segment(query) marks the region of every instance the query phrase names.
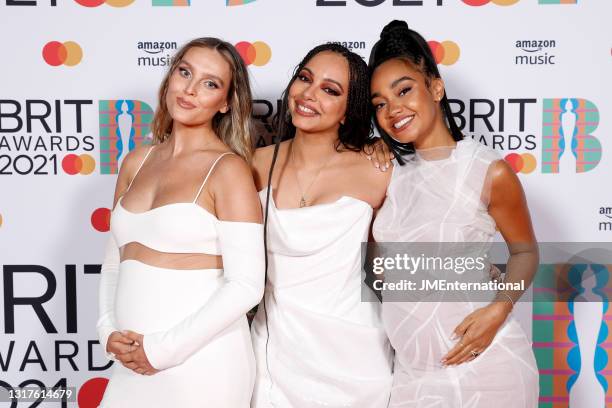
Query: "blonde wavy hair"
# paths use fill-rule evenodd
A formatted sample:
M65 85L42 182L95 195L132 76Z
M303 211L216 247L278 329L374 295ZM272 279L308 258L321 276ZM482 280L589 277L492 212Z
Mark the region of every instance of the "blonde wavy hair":
M248 72L242 58L233 45L217 38L212 37L196 38L181 47L175 55L172 63L161 84L158 94L158 104L151 127L154 143L162 143L170 136L173 126L173 120L168 111L166 103L166 98L170 77L187 51L193 47L198 47L216 50L229 63L231 71L231 80L228 92L228 112L224 114L219 112L213 117L212 126L215 133L230 149L248 161L252 159L253 149L253 143L251 139L251 126L252 100Z

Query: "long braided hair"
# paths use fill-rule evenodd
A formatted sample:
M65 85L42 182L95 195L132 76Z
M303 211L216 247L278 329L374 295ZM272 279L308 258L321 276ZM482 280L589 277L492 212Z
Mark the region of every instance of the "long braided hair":
M373 46L369 60L369 71L370 79L378 66L391 59L399 59L408 61L424 74L427 86L433 78L441 78L434 56L426 40L417 32L409 28L405 21L393 20L382 29L379 41ZM380 126L374 115L374 122L379 133L392 151L400 164L404 163L401 156L407 154L414 153L414 147L412 143L401 143L389 136ZM464 137L453 116L446 92L440 102L440 106L447 125L454 140L460 142Z
M287 87L283 92L281 106L273 120L275 131L274 142L275 146L271 164L268 175L266 198L264 212L265 280L268 278L268 234L267 229L272 179L281 141L295 138L296 129L292 122L288 101L290 89L300 72L313 57L322 52L328 51L336 53L342 56L347 60L349 68L349 84L347 98L347 105L344 124L340 125L338 132L338 139L335 147L337 151L343 150L359 151L372 142L373 138L373 128L371 119L372 111L369 94L369 84L368 67L361 57L342 45L331 43L325 43L317 46L310 50L295 69ZM271 379L268 360L269 329L265 294L262 303L264 311L267 337L266 342L266 366Z

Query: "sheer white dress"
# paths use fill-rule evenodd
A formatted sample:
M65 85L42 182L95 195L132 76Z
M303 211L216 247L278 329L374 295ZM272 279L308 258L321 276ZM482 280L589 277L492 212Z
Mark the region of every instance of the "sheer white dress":
M457 343L450 338L453 330L468 314L487 304L474 302L387 302L383 301L383 319L386 331L395 352L394 378L389 407L416 408L529 408L538 406L538 372L531 345L517 321L511 315L500 329L491 345L476 359L458 366L444 367L439 360ZM456 147L418 151L413 159L403 166L395 165L386 200L379 212L373 226L373 234L376 242L465 242L492 243L496 230L494 221L487 211L487 174L491 164L500 158L495 151L469 138L457 143Z

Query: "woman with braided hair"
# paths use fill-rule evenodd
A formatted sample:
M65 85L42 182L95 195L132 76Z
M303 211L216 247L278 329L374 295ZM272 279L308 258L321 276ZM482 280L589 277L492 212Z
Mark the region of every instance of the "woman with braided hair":
M361 243L368 240L373 211L382 205L390 173L377 170L360 153L372 134L367 66L360 56L339 45L325 44L313 48L299 64L284 93L277 121L277 144L256 151L253 162L256 185L264 205L268 271L265 294L252 324L253 345L257 362L257 372L252 408L386 408L391 384L391 351L380 318L380 302L362 302L361 269Z
M375 122L383 139L398 159L398 165L394 166L386 199L373 224L373 236L377 242L463 243L474 243L488 249L498 228L510 251L504 283L522 282L528 288L537 267L538 257L535 237L521 184L511 168L493 150L470 139L464 139L452 116L442 80L427 42L403 21L393 21L384 28L370 55L371 101L375 111ZM417 301L402 301L383 291L383 321L392 346L396 350L390 407L421 408L486 408L495 407L514 408L536 407L538 402L538 372L530 343L518 323L510 314L514 304L521 295L522 291L498 291L484 302L465 293L459 302L444 301L444 293L433 291ZM487 267L476 276L482 283L490 279Z

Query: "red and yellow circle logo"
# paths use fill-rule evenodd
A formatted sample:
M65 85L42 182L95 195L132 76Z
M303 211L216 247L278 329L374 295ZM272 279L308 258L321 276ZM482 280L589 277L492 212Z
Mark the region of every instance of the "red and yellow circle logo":
M52 66L66 65L67 66L75 66L81 62L83 55L82 49L76 42L70 41L62 43L56 41L52 41L43 46L42 55L46 63Z
M528 174L534 171L536 167L537 163L536 159L532 154L528 153L516 154L518 153L511 153L506 155L504 159L511 167L515 173L519 173Z
M460 48L455 42L451 41L446 41L440 42L431 40L433 41L428 41L428 44L431 50L435 60L437 64L452 65L458 61L460 54Z
M235 44L235 48L241 56L244 62L247 66L252 64L256 66L261 66L265 65L270 61L272 54L271 48L264 42L260 41L257 41L253 43L243 41Z
M92 173L96 166L96 163L92 156L88 154L83 154L79 155L73 154L68 154L63 158L62 163L62 167L65 172L70 175L74 175L79 174L84 175L88 175Z
M461 0L466 4L472 6L482 6L491 3L501 6L508 6L512 5L516 3L521 0Z

